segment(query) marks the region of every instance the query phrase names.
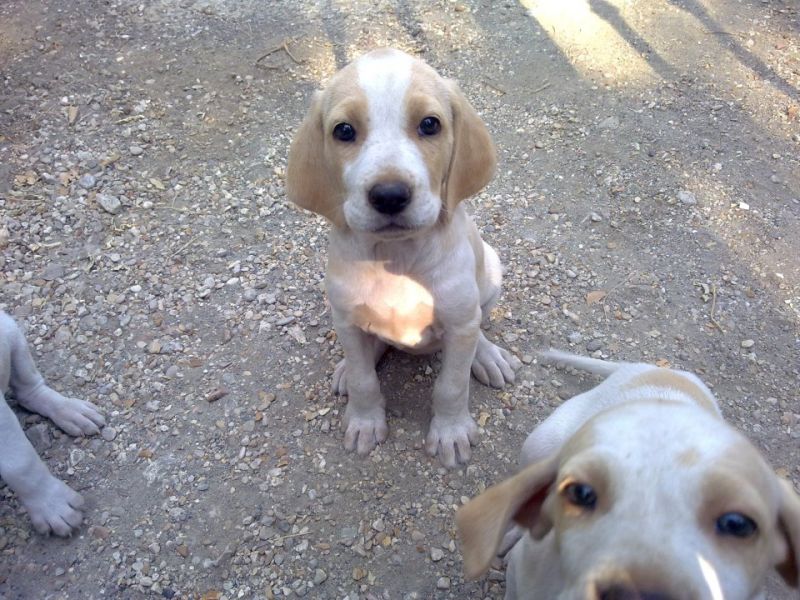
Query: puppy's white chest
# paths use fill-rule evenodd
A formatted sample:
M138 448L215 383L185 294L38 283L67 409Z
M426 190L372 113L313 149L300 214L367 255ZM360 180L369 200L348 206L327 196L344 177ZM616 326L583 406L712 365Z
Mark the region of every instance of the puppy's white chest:
M350 280L351 288L347 294L346 308L354 325L367 332L375 335L387 342L406 349L416 349L423 350L439 339L441 332L436 324L433 295L424 285L410 276L394 274L387 271L379 264L360 267L358 277Z

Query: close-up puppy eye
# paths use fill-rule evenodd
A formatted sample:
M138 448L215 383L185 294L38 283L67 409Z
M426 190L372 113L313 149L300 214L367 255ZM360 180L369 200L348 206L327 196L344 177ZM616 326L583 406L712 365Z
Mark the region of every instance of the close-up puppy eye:
M595 508L597 500L597 495L595 491L590 485L581 483L571 483L564 488L564 494L567 500L573 505L591 510Z
M718 533L724 535L728 535L741 538L751 537L758 529L757 524L750 518L742 513L734 512L730 512L722 515L716 520L716 528Z
M356 130L351 124L344 122L336 124L333 130L333 137L338 140L344 142L350 142L356 139Z
M420 135L425 136L432 136L438 134L441 129L441 125L439 120L435 117L430 116L423 118L418 127L418 131Z

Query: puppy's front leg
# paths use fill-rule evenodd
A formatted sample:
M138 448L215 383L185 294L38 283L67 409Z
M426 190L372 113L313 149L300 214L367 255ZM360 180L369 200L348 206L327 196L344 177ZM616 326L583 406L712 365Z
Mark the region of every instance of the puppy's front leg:
M37 369L28 345L21 331L10 317L0 313L0 333L9 341L10 363L10 376L9 383L18 403L25 408L48 418L67 433L73 436L96 434L106 423L97 406L88 401L66 397L49 387Z
M349 451L356 451L360 455L366 455L379 443L386 441L388 430L385 414L385 399L381 393L380 386L375 368L374 347L372 336L364 331L337 318L334 313L334 323L338 338L343 347L346 361L348 402L345 412L343 423L345 427L345 448Z
M434 385L433 398L433 416L426 442L426 451L432 456L438 454L443 465L449 468L455 468L459 462L464 463L468 462L471 456L470 445L478 442L478 433L477 426L469 412L469 385L471 366L475 354L480 332L479 327L480 320L478 315L473 323L445 332L443 348L443 362L441 372Z
M30 442L25 435L16 417L0 392L0 476L17 495L28 513L36 530L44 535L51 531L61 536L68 536L82 521L81 509L83 505L82 497L61 481L52 475L36 453Z

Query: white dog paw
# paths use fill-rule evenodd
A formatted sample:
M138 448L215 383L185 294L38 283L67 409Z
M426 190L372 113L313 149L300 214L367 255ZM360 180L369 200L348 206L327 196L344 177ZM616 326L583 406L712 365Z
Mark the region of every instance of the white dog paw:
M44 484L37 487L33 493L26 498L21 498L22 503L29 515L36 531L44 535L51 533L64 537L68 536L81 524L83 517L81 510L84 503L82 496L58 479L50 476Z
M471 459L471 445L477 444L479 437L477 425L471 417L467 414L462 416L451 418L436 416L432 419L429 432L426 441L426 450L429 455L434 456L438 455L441 462L446 468L454 468L461 464L465 464Z
M347 386L347 379L346 360L342 359L336 366L334 370L332 382L332 391L335 395L344 396L348 395Z
M515 371L519 369L522 362L506 350L488 341L482 334L472 364L472 373L482 384L501 389L506 384L515 382Z
M385 416L385 412L382 408L366 414L356 414L347 406L344 422L346 426L344 443L346 450L356 452L362 456L366 455L370 452L380 443L386 440L388 433L388 427Z
M60 400L56 401L50 416L51 420L60 428L67 433L73 436L90 435L97 434L105 424L105 420L98 408L93 403L83 400L61 396Z

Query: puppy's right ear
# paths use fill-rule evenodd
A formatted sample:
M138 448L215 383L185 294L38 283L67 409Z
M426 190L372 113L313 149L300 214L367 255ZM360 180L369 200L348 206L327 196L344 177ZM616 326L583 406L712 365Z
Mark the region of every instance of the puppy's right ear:
M295 135L290 148L288 160L286 182L286 192L289 200L303 208L322 215L337 225L342 225L344 220L341 208L341 197L343 190L341 174L326 156L325 134L323 120L323 92L316 91L310 109Z
M537 538L543 537L550 529L552 525L547 517L542 514L542 506L556 478L558 470L558 455L556 454L540 462L530 465L511 478L493 486L460 508L456 515L456 523L461 540L466 579L475 579L485 573L493 559L511 521L530 529Z
M800 498L793 488L792 484L782 478L778 480L781 487L781 505L779 517L779 525L786 542L786 555L782 563L777 566L778 571L788 585L795 588L800 588Z

